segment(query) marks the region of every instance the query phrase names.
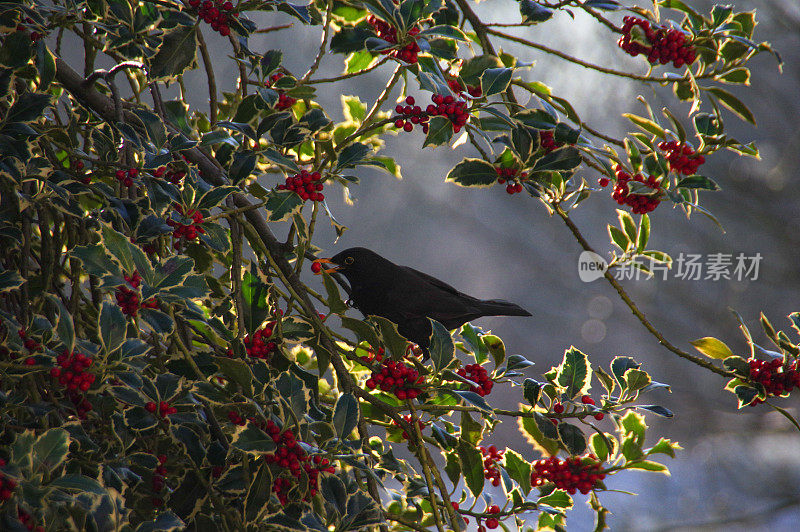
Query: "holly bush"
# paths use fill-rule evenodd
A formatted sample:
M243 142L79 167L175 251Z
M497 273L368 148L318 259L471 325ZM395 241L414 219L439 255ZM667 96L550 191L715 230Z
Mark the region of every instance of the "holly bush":
M342 232L324 197L359 186L357 174L370 166L400 178L401 167L384 149L386 135L401 134L428 151L457 148L468 155L445 176L455 184L524 194L563 222L584 250L594 251L570 215L585 200L609 203L606 187L620 208L609 225L610 269L632 265L646 272L671 258L648 246L653 211L665 203L691 214L713 215L700 205L701 195L720 188L700 170L708 157L758 156L758 149L726 134L725 114L755 123L746 105L723 86L749 84L748 60L761 53L778 54L754 37L755 14L720 5L703 14L679 0L660 0L645 8L610 0L518 1L519 17L499 23L483 21L468 0L316 0L304 5L268 0L38 1L0 2L0 158L2 269L0 273L0 512L4 530L448 530L510 528L563 530L576 498L585 499L596 515L596 530L605 529L608 511L600 500L617 475L634 470L667 473L664 460L681 448L676 442L647 433L646 416L673 416L656 402L663 389L632 356L617 356L607 368L593 366L587 354L568 346L559 365L533 379L526 355L507 355L502 339L468 324L453 332L433 322L428 361L384 317L359 317L348 309L346 281L326 273L309 286L299 276L324 249L314 230L321 217ZM577 111L587 102L569 102L534 76L528 54L515 57L497 46L506 41L626 80L670 89L689 115L665 108L657 112L640 96L636 113L626 113L633 130L620 140L584 124ZM770 400L800 386L797 343L761 320L780 352L758 347L742 326L752 349L749 362L712 337L694 342L707 359L683 351L661 335L609 271L605 277L647 330L670 352L725 378L742 406L764 402L793 418ZM630 72L593 64L538 43L521 31L576 12L588 14L640 64ZM321 45L303 73L285 68L282 50L252 50L249 39L258 32L281 31L293 38L298 24L319 28ZM322 108L316 97L370 73L385 80L372 101L342 94L342 111ZM189 105L184 75L201 69L208 89L209 109ZM530 447L509 449L493 433L504 423L516 423ZM498 409L490 403L495 384L519 396L516 410ZM239 78L222 84L213 73L220 60L234 63ZM345 63L341 76L318 76L322 62ZM215 31L227 48L213 49L204 38ZM293 18L293 24L268 25L278 11ZM74 59L75 42L82 48L83 64Z

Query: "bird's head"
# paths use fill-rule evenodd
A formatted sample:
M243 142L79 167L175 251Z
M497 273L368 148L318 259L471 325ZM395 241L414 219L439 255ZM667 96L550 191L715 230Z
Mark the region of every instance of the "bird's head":
M370 250L360 247L353 247L345 250L330 258L323 258L313 261L312 269L317 276L323 272L330 273L339 272L352 281L354 279L361 279L371 277L382 271L387 265L393 264ZM322 265L331 265L329 268Z

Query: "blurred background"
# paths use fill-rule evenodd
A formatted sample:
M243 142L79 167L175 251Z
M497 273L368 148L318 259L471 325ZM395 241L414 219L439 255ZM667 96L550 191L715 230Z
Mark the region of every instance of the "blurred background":
M656 380L670 384L673 393L653 392L643 401L660 404L676 413L671 421L648 416L653 439L660 435L680 442L685 449L667 463L673 476L630 472L608 479L609 489L634 491L638 496L610 492L599 495L609 510L612 530L800 530L800 435L786 420L764 406L737 411L735 396L722 390L725 380L677 357L657 344L604 281L582 283L577 274L579 247L559 218L551 218L538 202L523 194L508 196L503 188L467 189L444 183L444 175L463 157L477 155L471 146L420 149L424 138L418 130L388 138L384 153L393 156L402 167L403 181L364 166L356 171L362 185L352 188L356 204L347 206L336 192L326 190L332 212L349 229L340 240L322 217L315 242L331 255L350 246L367 246L395 262L413 266L478 297L509 299L532 311L534 318L483 318L475 324L504 338L508 353L520 353L537 363L529 372L534 378L558 363L571 343L590 355L591 363L607 367L614 355L633 355ZM788 329L787 313L800 310L798 257L800 202L797 167L800 162L800 3L795 0L735 1L736 11L758 9L755 41L769 40L785 60L782 75L773 57L764 53L751 62L752 86L730 88L752 109L758 122L757 130L725 113L727 132L744 143L756 141L762 156L760 162L723 151L711 157L701 171L718 182L723 191L703 194L702 203L717 216L725 231L701 214L688 218L665 202L652 215L651 247L673 255L724 253L763 256L757 278L749 281L659 279L624 281L624 286L652 322L677 346L692 352L689 341L706 335L722 339L739 354L749 356L730 307L741 314L762 345L767 345L757 321L762 309L776 327ZM588 70L549 55L496 40L495 45L536 64L521 75L553 87L554 94L569 99L586 124L620 139L631 127L621 112L645 113L635 96L644 95L656 110L667 104L677 116L687 117L688 106L676 103L669 90ZM646 72L645 60L628 56L616 46L617 36L577 10L574 19L562 12L545 24L512 31L522 36L598 64L639 73ZM295 24L291 30L252 36L249 47L255 52L282 48L285 68L302 75L319 46L320 30ZM601 253L611 251L605 225L616 222L615 203L605 190L584 202L572 216L592 245ZM340 95L357 95L370 106L392 72L390 64L368 75L333 85L318 86L319 101L329 113L341 109ZM211 31L205 33L217 62L215 69L220 90L232 90L238 72L226 53L230 46ZM519 22L518 3L488 0L475 9L488 22ZM487 442L523 450L528 459L538 458L518 434L515 423L506 422ZM590 530L592 516L581 495L568 519L570 530ZM207 111L204 76L201 68L191 82L195 106ZM317 76L336 76L343 71L343 56L328 55ZM260 28L295 22L282 14L271 13L255 19ZM514 408L522 393L492 395L494 405ZM408 92L426 103L430 97L412 81ZM796 416L800 397L779 401ZM707 13L712 2L689 1L693 8ZM584 169L578 173L594 184L598 175ZM278 184L274 176L263 179L265 187ZM312 287L322 284L309 275L306 280ZM392 98L384 106L387 111L395 106ZM599 424L611 431L610 420ZM618 24L623 15L610 16Z

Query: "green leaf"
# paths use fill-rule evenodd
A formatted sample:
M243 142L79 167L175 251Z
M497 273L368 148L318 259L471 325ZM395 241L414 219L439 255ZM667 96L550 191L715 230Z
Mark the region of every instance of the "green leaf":
M339 438L346 439L357 425L359 416L358 402L352 394L345 393L340 396L335 405L333 416L333 425Z
M760 396L759 391L755 388L750 386L744 385L739 385L734 388L734 392L739 402L738 408L742 408L751 404L754 400Z
M293 191L271 191L264 207L266 213L267 221L272 222L278 222L287 220L302 209L304 203L301 197Z
M174 329L174 323L171 317L165 313L159 310L148 308L144 308L140 310L140 318L149 325L156 334L171 334Z
M252 395L252 385L253 375L248 365L244 362L237 359L217 356L212 358L218 366L223 374L231 381L241 386L247 396Z
M452 122L447 118L440 116L436 116L430 119L428 132L423 144L423 148L427 146L437 146L447 144L451 140L453 133L453 129Z
M473 496L477 496L481 494L484 486L483 459L479 450L471 442L461 439L458 445L458 456L461 463L461 468L465 478L466 484Z
M585 437L579 428L570 424L561 422L558 426L558 430L559 438L571 455L576 456L584 452L587 446Z
M372 153L372 147L362 143L357 142L347 146L341 152L337 160L336 171L340 170L343 168L355 166L363 162L370 153Z
M590 388L591 368L587 355L573 346L571 346L565 353L562 363L557 367L557 382L559 386L566 388L565 393L569 398L573 398L579 395L585 394Z
M343 327L352 331L355 333L359 341L364 341L374 348L379 347L380 343L378 336L374 328L368 323L362 320L359 320L345 316L340 317Z
M650 376L643 370L631 368L625 372L625 380L627 387L630 392L634 392L644 388L650 384L651 380Z
M526 400L533 406L537 403L541 396L543 384L527 377L523 383L523 395Z
M272 476L269 464L264 461L259 468L254 478L247 491L247 496L245 500L245 514L248 520L255 520L258 514L268 502L271 494Z
M151 263L142 250L137 246L131 243L129 239L109 226L104 224L102 227L103 241L107 249L111 254L122 266L126 273L132 274L134 271L138 271L147 283L152 282L153 276Z
M690 342L697 350L706 356L713 359L725 359L733 355L733 353L729 347L723 342L713 337L704 337Z
M167 142L167 132L163 122L155 113L147 110L134 108L132 111L142 122L149 138L155 147L158 149L162 148Z
M341 95L341 100L345 118L349 121L360 123L366 117L367 111L366 105L362 102L358 96Z
M102 496L107 494L105 488L96 480L85 475L73 474L67 474L54 480L48 484L48 487L64 490L75 491L79 493L91 493Z
M520 15L521 13L523 23L534 23L543 22L553 17L553 11L532 0L520 0Z
M63 343L67 350L71 352L74 350L75 342L75 335L73 318L60 299L56 297L49 299L53 302L58 310L59 315L58 322L56 329L59 339Z
M630 246L631 242L622 230L612 225L608 225L608 229L609 235L613 243L623 251L626 251Z
M446 181L450 181L465 187L487 187L493 185L497 180L497 173L493 165L481 159L465 158L454 167L447 175Z
M481 337L489 352L493 357L496 367L499 367L504 361L506 357L506 353L504 343L498 336L487 334Z
M296 173L302 172L300 168L293 159L285 157L275 150L271 148L268 148L261 154L265 157L272 162L278 165L286 168Z
M18 97L5 116L4 124L9 124L13 122L31 122L36 120L41 117L45 109L51 105L51 96L47 94L29 92L25 92Z
M359 50L351 53L345 61L345 73L348 74L359 72L368 68L373 64L375 57L372 53L366 50Z
M237 187L233 186L216 186L207 191L201 198L198 204L198 209L210 209L218 205L230 195L241 190Z
M343 302L337 285L333 278L328 273L323 273L323 282L328 296L326 302L330 312L336 314L342 314L348 309L347 305Z
M8 27L4 28L4 40L0 52L0 65L13 69L21 68L27 64L33 52L32 43L29 34L23 31L18 31L8 32ZM5 21L4 26L7 26L11 19L8 19L9 13L4 12Z
M754 116L747 106L732 94L726 90L716 87L705 89L716 97L720 102L720 103L740 118L750 123L755 126L756 122Z
M430 319L432 329L432 333L430 337L429 350L435 371L438 373L448 366L455 356L455 345L449 332L445 329L443 325L436 320Z
M666 139L666 133L663 128L653 121L630 113L625 113L621 115L627 118L635 125L646 132L650 133L662 139Z
M443 37L457 40L466 41L468 40L467 36L458 27L450 25L436 25L419 32L418 37L435 36Z
M357 27L353 28L345 28L332 36L330 43L330 48L333 53L349 53L359 51L364 49L366 40L371 37L375 37L375 33L365 28Z
M719 185L713 180L707 177L699 175L693 175L682 178L676 185L677 188L700 189L716 191L720 189Z
M0 293L14 290L19 288L19 287L26 282L18 272L10 270L0 272Z
M660 438L658 442L652 447L646 450L646 455L657 454L665 454L675 459L675 451L681 449L680 445L669 440L665 438Z
M401 360L405 354L408 342L397 330L397 325L389 320L379 316L370 315L369 318L377 324L384 344L395 360Z
M669 476L668 468L665 465L651 461L643 460L641 461L628 462L625 467L627 469L636 469L654 472L659 472Z
M67 431L61 428L53 428L41 434L33 444L32 464L35 474L48 474L61 464L65 460L69 450L70 439Z
M104 348L106 354L110 354L117 350L123 343L126 338L127 323L124 315L118 306L107 301L103 301L98 317L98 330L100 334L100 341Z
M544 438L554 440L558 439L558 428L552 423L551 419L547 417L539 412L533 412L533 418L537 427Z
M589 446L593 454L595 454L600 462L605 462L608 458L611 451L608 447L607 441L611 441L607 437L605 438L598 433L593 433L589 439Z
M165 31L162 41L155 56L150 61L149 74L151 78L171 78L183 73L187 69L193 67L196 63L196 51L198 47L195 26L183 26L179 25Z
M520 488L525 496L531 491L531 465L518 453L512 449L506 449L503 458L504 466L510 477L519 484Z
M636 242L638 233L635 222L630 214L620 209L617 209L617 213L620 224L620 227L624 230L628 240L631 242Z
M512 68L488 68L480 75L480 83L483 96L486 97L505 91L509 85L512 77L513 72Z
M641 218L638 230L637 241L637 253L640 253L644 251L649 240L650 230L650 220L648 214L643 214Z
M254 454L267 453L272 452L276 449L276 445L271 436L270 436L249 422L245 427L240 427L232 438L231 445L235 448L244 452Z
M563 508L567 509L572 508L574 503L572 498L566 491L559 489L555 489L551 494L541 497L537 500L537 504L542 504L557 508Z
M564 171L571 170L578 167L581 163L581 159L580 152L575 148L570 146L555 150L545 155L536 161L533 167L533 171L543 171L547 170L558 171Z
M750 69L743 67L735 68L717 77L717 79L726 83L750 85Z

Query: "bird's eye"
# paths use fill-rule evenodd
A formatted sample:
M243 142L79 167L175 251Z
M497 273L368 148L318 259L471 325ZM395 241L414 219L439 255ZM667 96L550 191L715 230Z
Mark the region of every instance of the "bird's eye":
M348 257L345 258L344 263L347 265L349 265L353 263L354 261L353 257L348 256Z

